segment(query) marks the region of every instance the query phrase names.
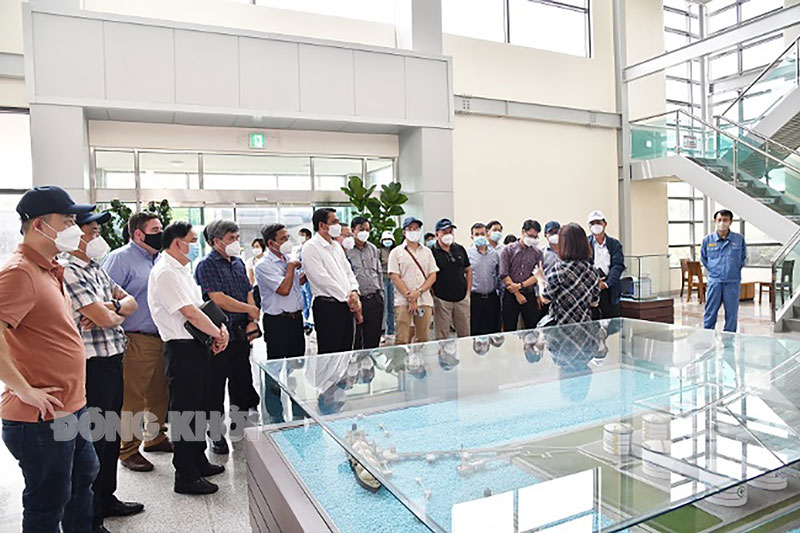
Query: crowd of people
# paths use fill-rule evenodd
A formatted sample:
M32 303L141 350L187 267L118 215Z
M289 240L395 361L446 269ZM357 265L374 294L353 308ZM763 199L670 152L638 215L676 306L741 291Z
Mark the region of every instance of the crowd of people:
M225 470L206 458L207 441L216 455L230 452L220 418L187 419L192 434L202 438L169 438L166 414L224 413L226 388L229 408L254 414L263 400L253 386L250 359L253 341L263 336L269 360L306 355L306 337L314 329L318 354L377 348L382 343L406 344L453 337L482 336L536 326L581 323L620 316L621 278L625 264L621 242L606 234L607 220L601 211L591 211L586 220L587 233L580 224L525 220L517 235L507 234L498 220L470 225L470 245L456 243L454 222L446 217L434 223L434 232L423 234L424 221L411 215L403 220L401 243L390 230L382 233L376 247L370 219L360 216L343 225L333 208L316 209L312 217L313 231L301 229L299 248L294 246L288 229L283 224L268 224L251 244L253 256L244 262L239 227L231 220L214 220L200 234L185 220L164 226L154 213L133 213L127 224L128 243L111 253L99 230L111 215L94 212L96 206L76 204L62 188L46 186L29 190L18 203L24 240L0 271L0 378L7 386L2 398L2 438L24 473L23 526L24 531L105 531L103 519L143 512L142 503L121 501L115 496L118 462L131 471L146 472L155 467L142 453L172 453L175 492L193 495L211 494L219 489L209 478ZM704 241L704 261L721 284L709 290L709 300L733 306L727 285L737 274L720 262L727 245L744 260L744 243L720 232ZM117 437L89 442L81 431L59 436L52 431L53 421L66 414L87 425L87 409L121 421ZM283 409L276 383L270 383L263 392L267 418L280 421ZM201 259L201 237L212 250ZM145 420L124 413L147 413Z

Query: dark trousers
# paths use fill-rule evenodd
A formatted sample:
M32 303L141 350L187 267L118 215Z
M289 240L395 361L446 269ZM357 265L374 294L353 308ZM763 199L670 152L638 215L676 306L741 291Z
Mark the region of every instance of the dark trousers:
M231 340L226 350L228 354L228 392L231 407L236 406L242 411L257 408L259 404L260 399L254 385L251 365L250 361L251 347L244 330L244 326L232 326L230 334Z
M93 508L93 496L91 486L97 475L99 468L97 457L92 444L78 433L73 438L56 439L52 420L33 423L2 420L2 438L8 450L18 462L23 474L25 485L22 496L23 507L22 532L29 533L87 532L92 530ZM88 430L89 421L87 416L80 416L87 412L85 407L73 414L78 417L78 425Z
M384 307L384 301L382 293L378 292L361 298L362 310L364 320L362 324L357 324L355 334L354 349L371 349L379 346L382 331Z
M312 305L313 309L314 325L317 332L318 354L342 352L352 350L354 339L354 316L346 302L340 302L325 298L315 297Z
M535 328L542 315L534 291L524 294L528 302L521 306L513 293L506 291L503 298L503 307L502 311L504 331L516 331L520 314L522 315L523 322L526 329L530 329Z
M470 333L472 336L498 333L500 331L501 315L500 298L495 292L483 294L472 292L470 302Z
M92 357L87 360L86 377L86 395L88 408L97 410L105 417L112 413L119 416L122 410L124 386L123 373L123 355L119 354L109 357ZM94 524L102 524L104 507L109 504L113 497L117 487L117 469L120 447L120 436L118 432L114 432L114 440L108 440L104 437L94 441L94 447L99 463L99 472L92 486L94 497Z
M285 315L264 315L263 323L264 327L264 336L267 348L267 356L269 360L273 360L285 358L303 356L305 352L304 319L300 311L293 316ZM264 373L266 381L263 392L265 407L272 423L283 422L284 420L280 386L269 376ZM292 400L292 407L294 418L303 418L304 412L294 400Z
M187 421L192 435L183 435L175 432L175 420L170 419L173 445L173 465L176 471L176 479L186 482L193 482L200 478L199 466L209 461L205 455L206 444L204 423L198 433L197 426L197 415L208 416L204 409L206 404L208 375L210 371L212 354L205 346L195 340L173 340L165 343L164 348L167 366L166 370L169 387L169 411L179 414L181 426Z
M612 304L608 288L601 291L598 307L593 307L591 310L593 320L617 318L621 315L619 303L615 304Z

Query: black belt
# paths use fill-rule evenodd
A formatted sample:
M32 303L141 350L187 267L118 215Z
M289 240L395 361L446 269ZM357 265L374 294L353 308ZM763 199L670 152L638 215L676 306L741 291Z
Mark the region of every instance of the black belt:
M360 296L361 301L369 300L376 297L381 296L383 294L379 291L378 291L365 295Z
M326 296L317 296L316 295L315 300L319 300L323 302L342 304L345 304L346 302L339 301L338 299L332 297Z
M159 333L152 333L136 331L127 331L126 334L132 334L150 336L155 337L159 337Z
M302 317L302 311L297 311L295 312L284 312L278 315L265 314L265 317L274 318L282 318L297 319Z
M471 296L474 298L484 299L488 299L493 296L497 296L495 292L492 292L484 294L477 292L471 292Z

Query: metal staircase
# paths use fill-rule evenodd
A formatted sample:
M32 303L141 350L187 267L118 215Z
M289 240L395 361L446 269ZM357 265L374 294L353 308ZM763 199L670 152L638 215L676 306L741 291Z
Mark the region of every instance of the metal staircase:
M679 179L690 184L719 203L727 207L777 241L786 243L783 256L777 255L773 264L776 273L788 269L792 274L776 281L777 298L773 309L776 313L776 330L800 327L800 309L796 310L798 291L793 279L800 283L800 272L794 277L794 264L800 269L800 198L791 191L800 191L800 159L794 163L795 151L738 125L722 129L682 110L677 110L631 122L632 179Z

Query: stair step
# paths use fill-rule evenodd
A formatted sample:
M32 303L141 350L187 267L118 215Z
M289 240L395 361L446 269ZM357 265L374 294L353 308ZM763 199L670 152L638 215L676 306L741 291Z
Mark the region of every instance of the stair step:
M753 198L763 204L768 205L777 206L780 201L780 198L772 197L755 197L757 198Z
M784 321L786 327L791 331L800 332L800 319L796 318L785 318Z

